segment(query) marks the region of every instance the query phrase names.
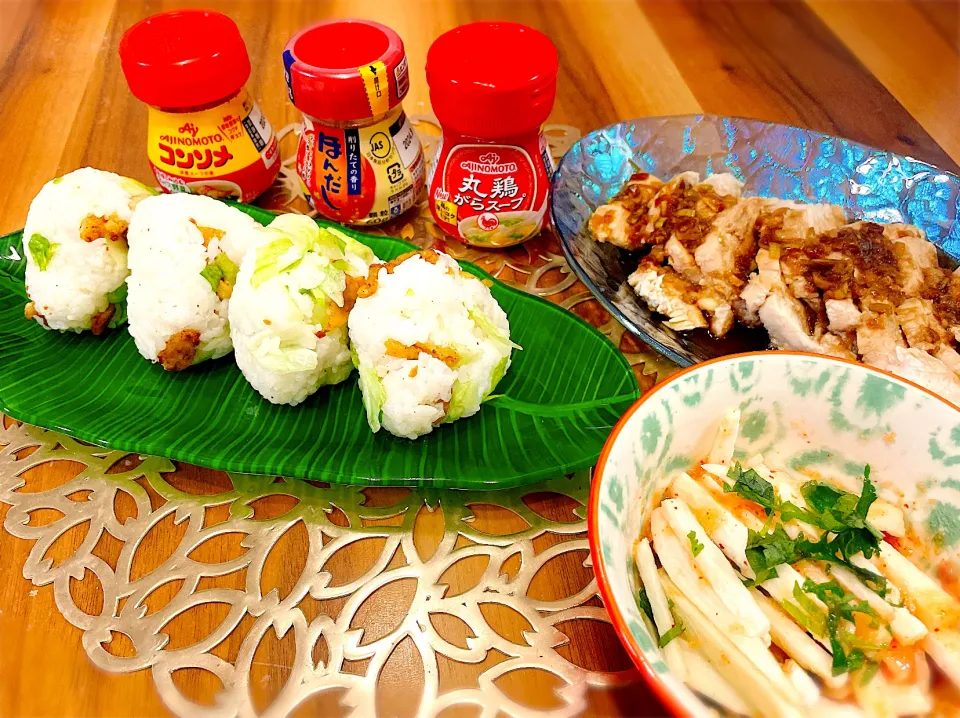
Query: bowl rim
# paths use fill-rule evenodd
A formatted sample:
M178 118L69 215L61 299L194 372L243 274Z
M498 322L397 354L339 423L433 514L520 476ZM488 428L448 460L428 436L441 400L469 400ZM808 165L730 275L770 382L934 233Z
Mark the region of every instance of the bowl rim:
M634 415L647 400L682 377L712 365L727 362L739 361L749 357L767 357L788 356L810 358L840 365L852 365L897 381L919 390L960 413L960 407L932 391L910 380L881 369L849 359L799 351L775 351L767 350L726 355L688 366L659 382L635 401L615 424L604 445L592 474L587 517L588 540L598 591L609 616L614 630L628 654L648 685L662 702L676 716L693 716L683 701L652 668L630 632L625 619L615 600L599 543L598 527L600 488L609 456L621 432Z
M567 165L575 147L584 146L602 133L607 132L616 127L646 122L683 119L701 121L706 119L742 121L806 132L825 138L835 139L854 144L873 152L881 152L924 165L939 173L949 175L955 183L960 184L960 175L920 158L872 145L841 135L832 134L794 124L775 122L747 116L700 112L644 116L613 123L591 131L576 140L560 159L550 182L548 193L550 202L549 213L550 226L557 238L563 255L569 267L600 304L625 328L643 338L644 342L654 347L658 353L663 354L682 367L692 367L705 362L692 362L688 357L649 335L613 303L597 285L574 255L572 238L560 230L560 224L557 220L557 203L555 199L561 179L568 170ZM738 354L729 354L719 358L734 356Z

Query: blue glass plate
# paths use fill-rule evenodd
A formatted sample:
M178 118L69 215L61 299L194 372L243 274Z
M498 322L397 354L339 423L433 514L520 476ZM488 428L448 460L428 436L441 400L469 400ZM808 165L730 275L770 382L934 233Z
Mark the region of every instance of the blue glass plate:
M856 217L882 222L906 222L920 226L937 246L946 266L955 266L960 258L960 178L927 163L807 129L746 119L708 115L639 118L597 130L578 141L563 158L552 183L552 216L567 260L579 278L618 321L662 353L683 366L728 354L767 348L768 340L765 330L737 327L722 339L713 338L704 330L682 333L669 329L633 292L624 280L636 268L637 255L592 240L585 224L595 208L610 199L633 172L646 171L665 179L683 171L697 171L703 175L729 171L746 183L745 194L841 205Z

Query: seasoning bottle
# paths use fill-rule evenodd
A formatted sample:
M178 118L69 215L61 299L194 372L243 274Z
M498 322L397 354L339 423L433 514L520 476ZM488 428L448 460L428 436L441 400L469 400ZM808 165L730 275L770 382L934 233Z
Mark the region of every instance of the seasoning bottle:
M449 234L469 244L488 247L507 247L535 236L545 223L553 164L541 130L552 109L555 98L558 63L556 48L542 32L515 23L470 23L441 35L428 50L426 71L433 110L442 128L441 143L428 180L429 205L437 224Z
M244 42L235 23L224 14L202 10L180 10L153 15L131 26L122 36L119 47L122 69L132 93L149 106L147 156L157 180L165 192L184 192L249 202L271 186L280 169L278 146L270 123L244 86L250 75L250 64Z
M360 225L381 224L413 207L425 183L423 154L420 141L403 111L402 101L409 89L407 61L402 41L396 32L376 22L359 20L330 20L306 27L291 38L282 54L290 100L303 114L303 127L297 152L297 169L306 194L317 212L333 220Z

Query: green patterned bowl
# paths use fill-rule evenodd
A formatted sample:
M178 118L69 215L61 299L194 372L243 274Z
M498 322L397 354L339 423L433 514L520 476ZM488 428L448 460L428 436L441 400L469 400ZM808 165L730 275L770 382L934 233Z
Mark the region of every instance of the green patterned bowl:
M602 450L592 486L588 519L590 545L600 592L620 639L657 694L677 714L705 715L708 711L695 694L670 673L644 621L637 600L639 581L632 561L632 545L649 513L658 480L687 467L707 455L721 417L732 407L741 407L743 422L737 449L739 457L762 452L766 463L814 470L825 476L861 476L868 462L880 497L901 506L910 525L923 543L922 567L935 576L938 564L960 562L960 413L952 404L912 383L864 365L816 355L787 352L760 352L730 356L699 364L669 378L638 400L619 421Z

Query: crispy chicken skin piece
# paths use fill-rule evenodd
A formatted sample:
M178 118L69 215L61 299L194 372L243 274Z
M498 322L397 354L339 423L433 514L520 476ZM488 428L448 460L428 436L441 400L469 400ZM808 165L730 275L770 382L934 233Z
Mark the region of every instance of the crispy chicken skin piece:
M630 285L652 310L668 317L667 326L678 331L684 331L706 327L707 323L701 311L696 305L697 288L672 269L646 261L641 263L637 270L629 276L628 281Z
M589 226L597 241L609 243L628 250L634 250L643 244L649 204L663 185L661 180L649 173L637 173L632 176L618 193L606 204L598 207L590 219Z
M165 347L158 355L158 359L165 370L170 371L181 371L189 367L193 364L200 341L200 331L193 329L184 329L171 336L167 341Z
M115 213L103 218L93 214L87 214L81 222L79 233L81 239L88 243L103 238L109 241L121 241L125 243L128 226L127 222L119 218Z

